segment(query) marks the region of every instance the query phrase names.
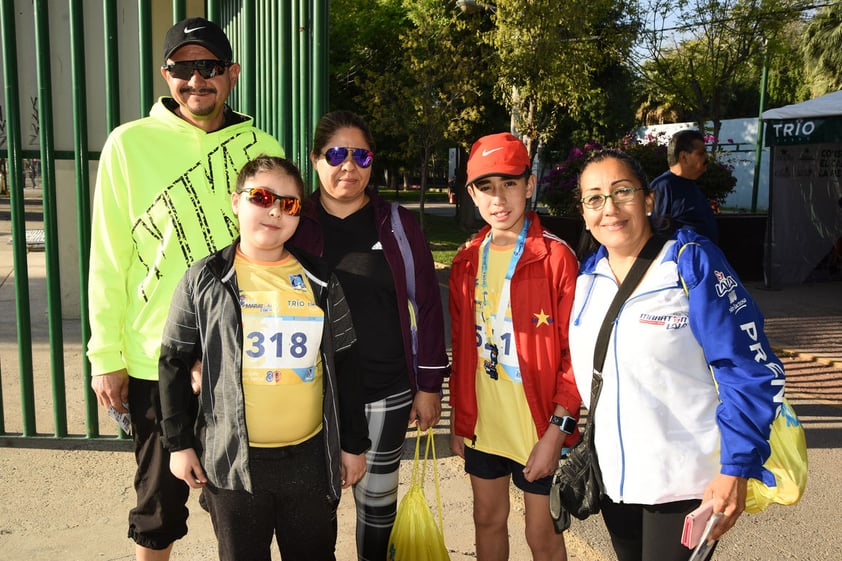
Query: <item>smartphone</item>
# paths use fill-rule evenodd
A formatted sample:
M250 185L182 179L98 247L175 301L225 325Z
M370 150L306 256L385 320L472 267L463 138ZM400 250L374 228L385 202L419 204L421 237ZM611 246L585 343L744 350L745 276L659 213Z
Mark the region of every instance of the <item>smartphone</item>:
M688 561L704 561L708 556L717 543L717 540L713 540L709 539L710 534L724 515L723 513L714 513L709 518L700 539L699 543Z
M707 523L713 513L713 501L710 500L703 503L697 508L686 516L685 518L681 541L682 545L690 549L694 549L698 545Z

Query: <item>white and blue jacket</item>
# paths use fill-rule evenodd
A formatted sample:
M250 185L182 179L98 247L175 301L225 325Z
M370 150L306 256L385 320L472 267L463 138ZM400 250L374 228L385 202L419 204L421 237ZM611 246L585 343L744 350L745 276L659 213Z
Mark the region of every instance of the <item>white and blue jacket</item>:
M773 475L762 467L769 455L769 430L784 397L784 372L763 331L763 316L718 247L706 238L682 228L664 246L645 276L621 309L611 335L603 371L604 383L595 414L595 442L606 494L616 503L655 504L702 497L705 486L719 473L774 482ZM619 286L610 270L604 246L582 263L576 289L569 332L572 360L578 389L587 407L590 400L594 344L605 314Z

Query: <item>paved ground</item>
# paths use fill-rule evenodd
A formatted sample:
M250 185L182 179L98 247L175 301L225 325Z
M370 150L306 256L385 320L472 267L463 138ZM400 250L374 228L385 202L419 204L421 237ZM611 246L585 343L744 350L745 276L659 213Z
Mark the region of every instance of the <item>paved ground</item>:
M774 346L780 351L788 373L787 392L807 431L810 460L810 481L804 499L795 507L772 507L765 513L744 517L722 543L716 559L821 561L840 559L839 506L842 502L842 486L838 475L842 453L842 282L827 282L769 291L754 282L748 285L767 317L767 331ZM72 449L56 448L48 440L29 448L20 439L0 437L0 561L132 560L132 545L125 537L125 515L131 505L133 460L120 443L113 446L122 450L92 450L89 441L73 440ZM19 361L12 260L8 222L0 200L0 361L5 429L10 434L21 432ZM437 441L446 541L454 561L474 559L469 484L458 459L450 456L445 438L448 416L445 410ZM51 434L53 427L49 341L47 332L43 253L31 252L26 256L29 263L34 383L39 434ZM62 324L69 433L84 434L84 406L81 370L81 339L77 320L66 320ZM601 561L613 558L599 517L583 522L575 521L567 537L570 561ZM194 561L216 558L208 516L197 507L195 493L191 499L191 532L176 548L173 561ZM337 548L339 561L353 560L353 500L345 495L339 511L340 536ZM523 536L522 506L514 494L510 522L511 560L529 559ZM410 450L407 446L402 474L404 493L411 473ZM108 419L99 420L102 434L113 434L114 428ZM27 228L39 228L37 211L27 215ZM427 497L434 504L435 491L428 484Z

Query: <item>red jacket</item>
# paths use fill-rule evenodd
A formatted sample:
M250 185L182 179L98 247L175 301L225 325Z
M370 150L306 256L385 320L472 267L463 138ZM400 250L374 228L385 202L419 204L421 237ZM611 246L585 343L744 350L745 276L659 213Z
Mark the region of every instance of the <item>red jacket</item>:
M525 394L539 439L547 429L556 404L563 405L573 416L578 417L581 401L572 371L568 340L568 325L579 264L572 250L559 238L543 229L536 213L529 213L530 225L523 254L517 264L511 283L511 303L513 327ZM453 260L449 283L450 291L449 308L451 319L453 357L450 384L450 400L455 418L454 433L473 439L477 416L477 401L475 381L478 357L476 345L475 286L479 263L479 247L490 228L486 226ZM566 439L565 446L570 446L578 440L578 431ZM541 322L537 316L543 312L549 317Z

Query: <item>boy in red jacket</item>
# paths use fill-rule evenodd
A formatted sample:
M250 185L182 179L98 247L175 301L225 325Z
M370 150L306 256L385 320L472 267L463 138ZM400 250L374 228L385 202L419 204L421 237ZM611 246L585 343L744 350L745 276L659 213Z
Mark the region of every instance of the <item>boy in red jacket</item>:
M527 541L535 561L562 561L567 559L563 535L556 533L549 512L549 490L563 445L570 446L578 439L576 428L580 399L573 376L568 345L568 325L578 264L571 247L542 228L537 214L526 210L537 180L530 172L530 159L523 143L509 133L484 136L473 145L467 165L467 190L488 225L454 257L450 278L450 311L452 323L453 363L450 384L452 412L451 449L463 459L472 484L478 561L508 560L509 480L524 492Z

